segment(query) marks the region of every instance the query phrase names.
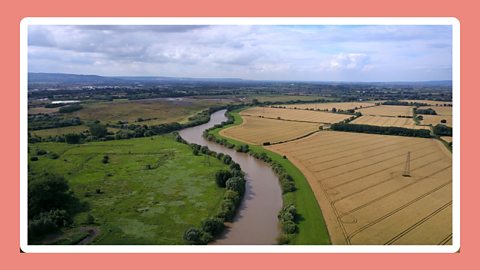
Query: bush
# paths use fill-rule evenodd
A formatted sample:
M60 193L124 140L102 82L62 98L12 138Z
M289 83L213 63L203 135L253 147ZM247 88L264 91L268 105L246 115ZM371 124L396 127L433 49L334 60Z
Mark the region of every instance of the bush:
M183 239L189 244L199 244L200 242L200 238L202 234L202 232L198 229L194 227L193 227L186 230L183 236Z
M33 219L29 219L28 229L31 236L36 237L49 233L57 231L61 227L67 226L67 225L71 224L72 220L70 216L65 210L54 209L46 212L42 212Z
M245 180L241 177L232 177L226 181L226 185L225 185L228 190L232 190L236 192L241 195L243 195L245 191Z
M232 221L235 215L236 209L236 205L231 201L225 200L221 202L219 214L218 212L217 217L222 218L227 221Z
M224 223L222 219L218 218L208 218L203 221L202 220L201 229L202 231L207 233L213 236L215 236L221 233L224 228Z
M102 158L102 163L105 164L109 163L109 156L108 155L104 155L103 160Z
M37 150L36 154L39 156L47 154L48 153L44 150L38 149L40 150Z
M98 123L95 123L89 126L89 130L91 135L98 138L102 138L106 136L108 132L106 126Z
M227 190L224 195L224 201L228 201L232 202L235 206L239 206L241 201L241 198L238 192L231 190Z
M294 222L289 220L282 223L282 231L287 234L293 234L297 232L298 230L298 226Z
M49 158L54 159L58 159L59 157L60 156L56 153L52 152L51 151L48 155Z
M30 158L30 161L38 161L38 157L36 156L34 156Z
M226 187L226 183L228 179L232 177L232 175L230 171L226 170L221 170L217 172L215 176L215 179L217 186L222 187Z

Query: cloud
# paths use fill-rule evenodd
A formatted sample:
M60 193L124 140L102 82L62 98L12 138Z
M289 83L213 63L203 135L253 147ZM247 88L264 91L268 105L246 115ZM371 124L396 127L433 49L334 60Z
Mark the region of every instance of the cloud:
M330 61L330 68L333 70L345 69L348 70L364 70L367 66L368 68L368 61L369 59L367 55L362 53L341 53L337 55Z
M445 67L451 67L451 28L447 26L287 26L251 25L193 25L146 26L120 25L67 26L57 25L37 25L29 27L29 72L65 72L85 74L114 75L147 75L209 77L239 77L247 79L322 80L409 80L450 79L451 75ZM430 72L411 72L413 66L422 66Z

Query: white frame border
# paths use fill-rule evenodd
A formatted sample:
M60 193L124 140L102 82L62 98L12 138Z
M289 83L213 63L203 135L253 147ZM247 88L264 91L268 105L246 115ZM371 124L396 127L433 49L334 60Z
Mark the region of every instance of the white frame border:
M143 18L135 17L84 17L66 18L28 17L23 19L20 24L20 247L23 252L32 253L454 253L460 251L460 81L460 23L458 19L453 17L348 17L325 18L303 17L196 17ZM453 142L453 181L452 245L439 246L435 245L408 245L404 246L364 245L228 245L221 246L213 245L200 246L180 245L89 245L85 246L65 245L29 245L27 239L28 223L27 206L28 176L27 170L28 162L28 117L28 25L448 25L452 26L452 81L453 103L453 123L454 127Z

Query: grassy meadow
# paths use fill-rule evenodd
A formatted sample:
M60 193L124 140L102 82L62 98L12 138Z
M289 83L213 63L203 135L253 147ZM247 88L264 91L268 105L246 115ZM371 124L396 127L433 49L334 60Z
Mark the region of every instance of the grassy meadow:
M168 135L117 141L97 142L75 145L63 143L38 143L29 145L29 157L37 156L39 161L29 161L29 176L46 172L61 175L65 177L76 197L87 205L88 210L75 215L73 227L64 231L64 236L56 240L60 243L85 235L85 229L93 227L97 234L92 243L97 244L184 244L182 237L185 230L190 227L199 225L203 219L214 214L223 197L223 190L215 185L215 174L218 170L228 168L220 161L211 157L209 166L205 161L203 156L194 156L189 146L175 141L174 135ZM87 218L90 213L94 218L94 224L88 223ZM47 154L37 155L37 150L46 150ZM108 155L108 163L101 162ZM52 153L56 153L59 158L52 158Z

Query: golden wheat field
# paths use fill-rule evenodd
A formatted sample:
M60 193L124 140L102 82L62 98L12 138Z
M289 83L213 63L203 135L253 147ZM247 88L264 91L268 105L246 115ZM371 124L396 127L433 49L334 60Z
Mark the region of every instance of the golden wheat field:
M422 115L423 119L421 122L422 125L430 125L434 126L438 124L443 124L447 126L452 127L452 116L450 115ZM446 123L441 123L442 120L446 120Z
M415 244L451 244L452 230L452 155L438 140L432 139L327 131L320 131L308 137L286 143L265 147L286 157L302 171L307 178L321 207L333 244L390 244L394 245ZM410 177L402 176L406 165L408 152L410 155Z
M362 113L362 115L384 116L413 116L413 107L411 106L404 106L384 105L379 105L381 106L377 106L360 109L358 111Z
M362 116L358 118L351 122L353 124L361 124L379 126L386 126L399 127L413 129L427 129L430 127L424 126L415 125L413 118L386 117L382 116Z
M376 105L374 103L360 102L334 102L332 103L320 103L304 104L282 105L279 106L285 106L286 108L295 109L301 109L326 110L330 111L334 108L344 110L353 109L357 109L374 106Z
M440 138L445 141L449 143L451 143L453 141L453 137L449 136L441 136Z
M260 145L266 142L275 143L286 141L301 137L313 132L319 130L320 124L302 122L286 121L255 117L247 116L242 116L244 122L240 125L231 127L220 131L220 135L255 145Z
M327 112L323 112L304 110L284 109L280 108L260 107L253 107L240 112L240 115L245 116L261 116L265 118L277 119L295 121L299 121L317 123L324 123L328 124L332 123L336 123L351 117L351 115L331 113Z

